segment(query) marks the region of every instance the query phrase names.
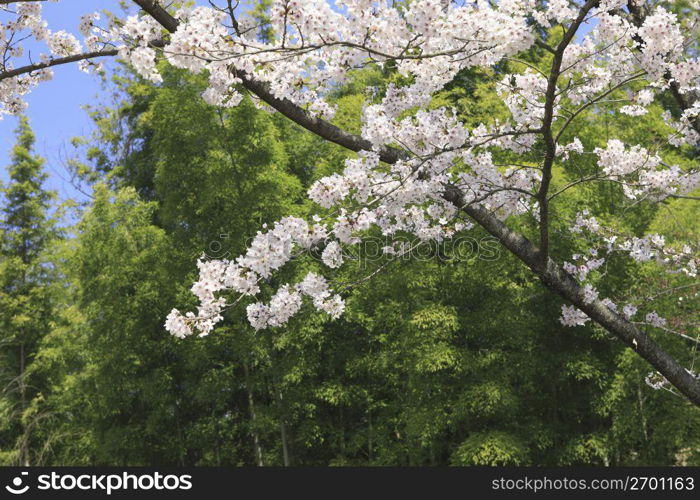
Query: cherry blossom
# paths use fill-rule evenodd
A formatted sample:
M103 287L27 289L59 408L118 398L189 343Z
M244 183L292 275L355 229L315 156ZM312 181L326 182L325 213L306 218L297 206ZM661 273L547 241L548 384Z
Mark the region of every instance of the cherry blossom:
M567 224L567 232L584 246L568 257L557 254L553 220L559 203L576 186L604 182L619 189L622 204L656 204L678 197L691 197L700 184L700 169L670 160L669 149L696 148L700 142L700 62L691 42L697 17L694 6L685 20L652 2L609 0L550 1L518 0L459 2L424 0L400 4L362 0L273 0L269 11L273 36L260 37L257 22L243 8L231 9L224 3L173 9L152 0L132 0L135 8L123 19L87 13L81 17L78 35L53 30L42 17L41 1L3 3L2 40L5 56L0 73L0 114L18 114L26 108L24 97L34 86L52 77L51 66L79 61L86 70L100 69L96 58L118 55L149 81L159 83L158 63L162 58L175 67L206 74L209 84L201 97L212 106L232 107L248 95L262 108L278 111L316 134L353 151L342 170L317 180L307 192L317 214L307 220L289 216L260 229L242 254L230 260L199 260L199 278L191 290L199 302L195 312L170 311L165 328L177 337L210 334L232 305L244 301L249 322L254 329L281 328L308 304L336 319L344 312L346 290L332 279L346 264L343 248L360 243L370 231L388 238L385 254L396 253L398 235L407 235L420 241L442 242L478 225L495 236L563 299L561 323L575 328L594 320L633 348L654 346L632 322L639 314L651 328L668 329L669 322L638 297L601 297L608 263L626 258L638 266L655 266L676 279L695 279L700 263L697 248L672 242L659 234L621 231L608 215L585 209ZM490 70L496 65L509 68L499 74L495 89L509 117L466 126L457 110L434 97L466 70ZM621 136L593 143L590 134L571 137L572 126L604 102L606 113L643 117L671 101L676 103L662 114L670 132L659 144L628 144ZM367 88L359 136L333 126L333 92L358 70L370 67L394 71L401 77L382 90ZM279 271L310 250L320 251L319 269L297 282L270 286ZM555 179L558 165L573 166L583 157L595 157L597 173ZM699 402L694 375L668 370L662 375ZM22 40L27 37L46 46L46 53L28 61ZM531 48L547 55L541 68L518 57ZM525 236L512 229L517 222L537 228ZM653 364L660 353L639 352Z

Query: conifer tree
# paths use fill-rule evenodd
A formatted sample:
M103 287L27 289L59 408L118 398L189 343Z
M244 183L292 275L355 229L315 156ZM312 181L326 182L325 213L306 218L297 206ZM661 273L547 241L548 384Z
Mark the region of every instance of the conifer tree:
M22 117L16 131L17 141L12 150L10 164L7 168L8 181L2 190L2 207L0 211L0 432L0 462L27 466L31 464L30 449L32 422L30 404L39 387L29 376L29 368L41 337L48 331L50 318L50 290L48 286L51 270L42 260L43 253L55 235L55 223L49 211L55 194L43 187L48 175L43 171L44 159L34 153L35 136L26 117Z

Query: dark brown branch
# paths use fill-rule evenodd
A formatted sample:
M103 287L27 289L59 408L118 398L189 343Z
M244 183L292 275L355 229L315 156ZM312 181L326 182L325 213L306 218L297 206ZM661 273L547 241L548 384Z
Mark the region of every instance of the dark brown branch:
M67 64L100 57L113 56L117 55L118 51L115 49L105 49L107 50L96 51L59 58L51 59L45 62L28 65L11 70L0 72L0 81L10 78L55 66Z
M580 10L578 15L568 28L553 54L553 58L545 94L544 115L542 125L545 154L542 170L542 179L537 196L539 203L540 245L540 264L545 267L549 254L549 204L548 193L552 178L552 168L556 155L557 139L553 136L552 125L554 117L554 110L557 94L557 87L565 50L574 38L579 28L592 8L598 4L598 0L588 0Z
M313 117L302 108L285 98L278 98L271 93L268 85L239 72L238 76L243 81L243 86L273 108L304 128L332 142L355 152L363 150L368 151L374 150L372 144L367 140L349 133L322 119ZM179 22L153 0L134 0L139 6L170 32L176 31ZM398 149L384 146L378 151L380 159L387 163L394 163L403 157L408 156L404 152Z
M700 381L691 374L660 346L636 326L612 311L599 300L586 302L583 289L575 280L549 257L543 269L540 264L540 251L528 239L512 230L487 210L479 205L465 206L464 211L468 214L492 235L499 239L502 244L539 276L546 287L568 300L585 313L593 320L637 352L644 359L648 362L695 405L700 406Z
M178 21L171 15L159 4L158 0L132 0L138 5L164 28L169 32L172 33L176 31L178 26Z
M243 86L253 93L270 106L304 128L325 139L355 152L363 150L368 151L373 150L373 145L367 140L359 136L350 134L325 120L311 116L303 109L287 99L281 99L273 95L266 84L242 75ZM407 156L404 152L398 149L384 146L378 151L380 159L387 163L395 163L400 159Z

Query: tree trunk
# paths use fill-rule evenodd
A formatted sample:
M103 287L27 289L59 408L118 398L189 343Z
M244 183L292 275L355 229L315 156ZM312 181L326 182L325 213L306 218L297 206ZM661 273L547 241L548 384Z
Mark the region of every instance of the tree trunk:
M368 464L372 465L371 464L373 460L373 432L372 419L371 408L368 408Z
M25 347L24 342L20 342L19 363L19 378L18 376L21 405L20 421L24 422L24 414L27 408L26 399L26 385L25 381L26 359ZM27 467L30 465L29 458L29 452L28 448L29 444L29 429L26 423L22 424L22 436L20 441L19 454L18 460L21 465Z
M279 388L276 390L277 402L278 400L279 419L279 423L281 439L282 443L283 459L283 465L286 467L291 466L291 462L289 450L288 441L287 430L285 420L285 414L283 406L283 399L282 394Z
M251 424L254 448L255 459L258 467L264 466L257 424L256 413L252 389L250 384L249 369L247 363L244 362L243 364L246 389L251 420Z

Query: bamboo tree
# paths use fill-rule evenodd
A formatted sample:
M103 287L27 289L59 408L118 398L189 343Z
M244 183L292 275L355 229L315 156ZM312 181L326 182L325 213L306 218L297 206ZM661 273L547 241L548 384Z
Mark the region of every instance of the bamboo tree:
M1 366L2 374L2 399L0 406L5 417L3 432L0 436L5 461L26 467L32 463L31 439L32 417L28 412L31 400L37 392L39 382L29 379L28 372L40 340L48 330L51 307L48 286L50 279L50 268L42 260L42 254L56 235L55 224L49 212L55 194L43 187L48 175L43 171L44 160L33 152L35 137L26 117L22 117L16 132L17 141L12 150L10 164L7 168L9 181L2 191L4 202L1 210L0 229L2 237L0 241L0 324L2 328Z

